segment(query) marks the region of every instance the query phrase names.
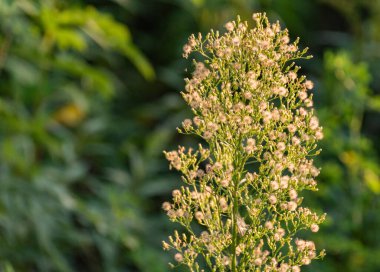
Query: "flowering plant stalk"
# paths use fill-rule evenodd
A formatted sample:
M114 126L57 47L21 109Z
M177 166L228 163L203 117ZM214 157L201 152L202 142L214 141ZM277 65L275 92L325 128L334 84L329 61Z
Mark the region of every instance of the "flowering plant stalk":
M180 234L176 231L162 247L166 250L174 249L176 265L185 265L192 271L300 271L301 266L310 264L311 260L323 257L324 251L317 253L314 242L296 238L300 230L309 229L315 233L326 216L317 214L305 207L301 207L302 199L298 194L303 190L317 190L315 178L319 173L311 158L319 153L315 142L323 137L322 129L314 113L311 90L314 84L304 76L297 75L300 69L292 60L310 57L305 56L307 49L299 51L297 41L290 43L287 29L281 30L279 22L270 24L265 14L253 14L256 27L249 30L247 22L242 22L240 18L225 25L227 32L223 34L213 30L204 37L191 35L184 49L184 58L192 52L198 52L204 57L204 62L194 60L195 70L190 79L186 79L186 90L182 94L196 117L183 121L180 133L193 134L202 137L205 147L200 143L197 150L180 146L176 151L164 152L172 168L179 170L186 185L172 192L173 200L162 204L170 220L182 225L188 232Z

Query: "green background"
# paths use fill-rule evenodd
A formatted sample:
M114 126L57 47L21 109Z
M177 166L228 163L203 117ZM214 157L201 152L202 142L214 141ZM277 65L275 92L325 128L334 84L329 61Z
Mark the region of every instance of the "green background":
M170 271L166 263L173 260L172 254L161 251L161 241L175 229L161 210L161 202L170 199L170 191L180 185L178 174L169 170L161 150L174 148L179 144L194 144L195 139L178 135L175 128L191 113L179 94L184 87L183 77L189 74L184 70L191 67L191 61L182 59L182 47L191 33L206 32L211 28L222 30L225 21L233 20L239 13L244 20L250 20L253 12L265 11L272 21L280 20L282 26L288 28L292 38L301 37L301 46L310 48L313 59L299 64L306 75L315 82L314 99L325 137L320 144L323 150L315 163L322 168L318 193L304 194L306 205L328 213L327 221L313 238L319 247L328 250L324 261L316 261L304 270L311 271L380 271L380 0L86 0L0 0L0 271L136 271L153 272Z

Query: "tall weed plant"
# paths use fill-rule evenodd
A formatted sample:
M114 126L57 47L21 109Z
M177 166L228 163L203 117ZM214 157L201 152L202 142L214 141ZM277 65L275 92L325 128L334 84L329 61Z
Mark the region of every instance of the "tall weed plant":
M314 242L302 239L302 230L318 231L326 215L319 215L302 205L303 199L300 195L303 190L317 190L316 178L320 171L313 163L313 157L319 154L316 142L323 138L323 133L313 109L312 93L313 83L300 73L300 68L292 61L311 57L306 55L307 49L298 49L298 40L291 42L286 29L282 31L279 22L271 24L265 14L252 14L257 27L250 29L247 22L238 19L224 25L227 31L223 34L212 30L205 37L192 35L183 49L185 59L194 51L203 56L203 61L194 61L195 70L191 78L185 79L186 87L182 95L194 114L194 118L184 120L178 132L198 136L203 140L196 149L179 146L176 151L164 152L172 168L181 172L184 186L172 192L172 202L163 202L163 208L171 220L183 226L186 231L182 233L176 231L162 247L166 250L174 250L175 263L170 266L184 265L191 271L300 271L302 266L310 264L312 260L324 257L324 251L317 251Z

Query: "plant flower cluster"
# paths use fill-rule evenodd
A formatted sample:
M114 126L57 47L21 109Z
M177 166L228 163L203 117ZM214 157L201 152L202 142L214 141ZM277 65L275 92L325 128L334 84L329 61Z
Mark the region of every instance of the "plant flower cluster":
M192 271L301 271L301 267L310 264L312 260L323 257L324 251L317 251L314 242L299 238L299 230L318 231L326 215L318 215L307 207L303 207L300 192L304 190L317 190L316 176L321 171L313 165L312 157L319 153L315 142L323 138L323 133L313 109L312 93L313 83L298 73L300 69L292 60L304 58L307 50L298 50L298 40L290 42L287 29L282 30L278 22L271 24L264 13L252 15L257 27L250 29L247 23L239 19L225 24L226 32L211 31L206 37L192 35L183 49L186 59L193 51L202 55L203 61L194 61L195 70L186 82L185 90L182 95L194 113L194 118L184 120L179 132L201 136L203 140L197 149L181 147L174 151L164 152L172 168L181 171L184 186L172 192L173 201L163 203L163 209L171 220L180 224L186 229L186 233L175 232L163 246L165 250L175 250L173 265L185 265Z

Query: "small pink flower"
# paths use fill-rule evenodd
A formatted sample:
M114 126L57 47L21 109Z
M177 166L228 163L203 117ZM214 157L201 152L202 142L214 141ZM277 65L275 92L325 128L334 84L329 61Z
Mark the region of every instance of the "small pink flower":
M319 226L316 224L312 224L310 228L312 232L318 232L319 230Z

